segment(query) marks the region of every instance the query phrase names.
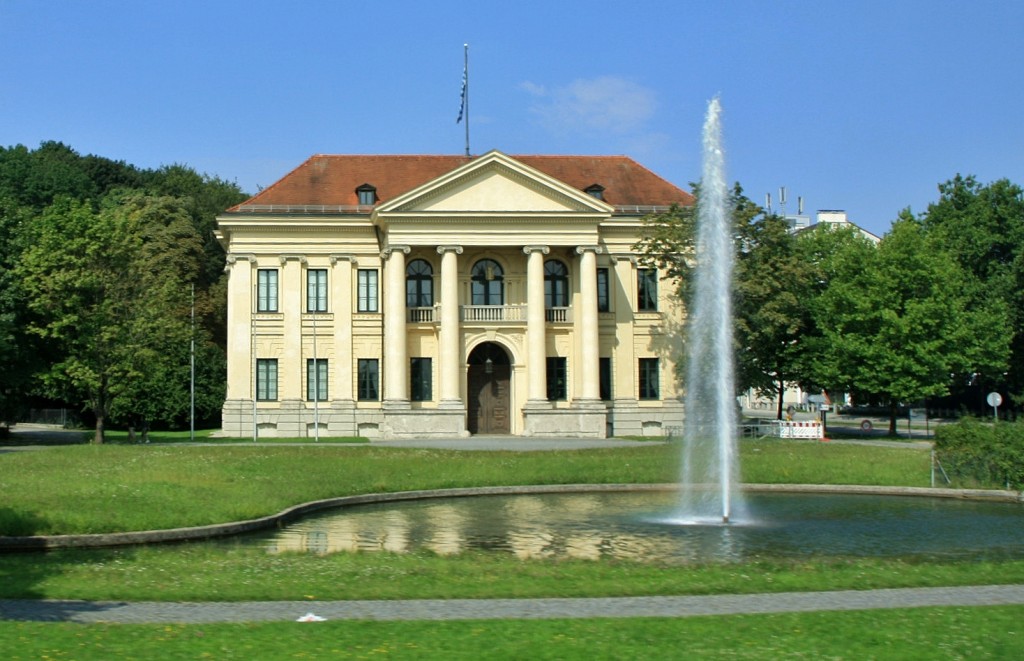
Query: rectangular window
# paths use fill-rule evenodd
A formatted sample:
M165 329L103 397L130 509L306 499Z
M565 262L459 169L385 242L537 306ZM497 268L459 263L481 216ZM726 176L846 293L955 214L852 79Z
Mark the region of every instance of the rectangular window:
M257 272L258 279L257 304L257 312L278 312L278 269L259 269Z
M307 312L327 312L327 269L307 269Z
M256 397L258 401L276 401L278 397L278 363L277 359L257 359L256 364L257 373L256 378Z
M598 312L606 312L610 311L610 297L609 268L597 268L597 286Z
M601 401L609 401L612 399L612 382L611 357L599 357L599 388Z
M657 311L658 307L657 276L657 269L642 268L638 270L638 300L637 307L638 311Z
M360 401L375 401L379 400L379 363L377 359L358 359L358 392L357 396Z
M410 400L419 402L432 400L432 359L428 357L412 357L410 367Z
M378 312L378 271L374 269L358 269L358 312Z
M328 401L328 363L327 359L307 359L307 401Z
M563 401L567 399L566 357L547 357L546 361L547 393L547 399L550 401Z
M639 361L639 398L642 400L655 400L660 398L659 375L659 359L655 358L641 358Z

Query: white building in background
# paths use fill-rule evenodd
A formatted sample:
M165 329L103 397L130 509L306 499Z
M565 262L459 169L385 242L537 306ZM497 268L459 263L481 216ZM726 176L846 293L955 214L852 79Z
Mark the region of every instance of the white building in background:
M552 436L661 435L682 424L683 413L674 373L682 319L670 286L632 250L641 235L641 217L676 204L693 204L693 197L625 156L510 156L494 150L482 156L313 156L272 186L218 216L218 238L228 254L228 377L222 424L224 434L276 436L454 437L481 434Z

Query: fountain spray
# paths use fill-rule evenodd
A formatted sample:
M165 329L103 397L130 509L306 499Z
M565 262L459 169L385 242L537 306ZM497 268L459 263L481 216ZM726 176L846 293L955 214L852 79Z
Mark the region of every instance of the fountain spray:
M721 105L717 97L709 103L703 131L703 169L697 209L698 214L693 297L688 314L686 388L680 511L681 519L697 522L719 520L728 524L735 509L738 492L736 397L734 382L732 304L731 299L734 256L730 207L721 132Z

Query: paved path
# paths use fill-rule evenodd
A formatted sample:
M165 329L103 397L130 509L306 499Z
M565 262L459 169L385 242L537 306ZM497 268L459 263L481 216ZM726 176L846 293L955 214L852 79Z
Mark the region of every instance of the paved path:
M103 602L36 600L0 600L0 619L23 621L66 621L84 623L187 623L294 621L308 613L330 620L433 620L682 617L715 615L955 606L1024 605L1024 585L891 589L858 591L796 592L769 594L598 598L412 600L408 601L316 601L180 603L142 602Z

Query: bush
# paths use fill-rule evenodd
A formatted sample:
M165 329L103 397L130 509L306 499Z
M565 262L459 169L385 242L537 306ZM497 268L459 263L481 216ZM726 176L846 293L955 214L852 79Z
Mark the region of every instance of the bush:
M936 455L950 477L968 485L993 486L1021 489L1024 484L1024 423L982 423L973 419L966 419L954 424L940 426L936 429L935 444Z

